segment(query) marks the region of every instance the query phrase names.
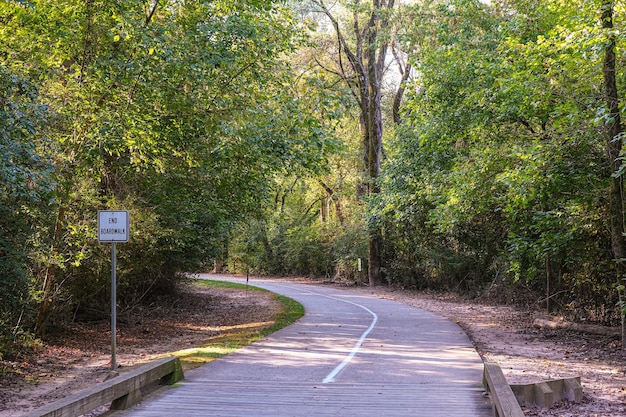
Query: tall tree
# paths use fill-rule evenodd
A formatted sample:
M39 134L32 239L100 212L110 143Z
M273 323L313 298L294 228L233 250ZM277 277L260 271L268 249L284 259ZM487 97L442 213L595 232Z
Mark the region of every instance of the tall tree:
M322 0L312 1L330 21L337 39L339 75L349 88L358 106L362 143L365 181L368 195L375 196L381 191L378 181L381 171L381 162L383 146L383 126L382 105L383 83L392 38L391 33L394 14L395 0L356 1L339 5L329 6ZM380 224L374 219L368 223L369 240L368 247L368 276L370 285L374 286L382 284L384 279L382 268L383 234ZM351 16L344 21L339 17L348 10Z
M617 40L614 31L614 11L615 1L603 0L601 7L602 27L605 31L606 40L604 50L603 72L606 109L604 121L606 132L606 148L612 171L610 191L610 223L612 250L617 266L617 281L619 286L626 275L626 268L624 264L626 261L625 220L623 168L624 138L624 129L622 124L619 94L617 83L617 62L616 58ZM624 312L622 312L622 347L626 349L626 329Z

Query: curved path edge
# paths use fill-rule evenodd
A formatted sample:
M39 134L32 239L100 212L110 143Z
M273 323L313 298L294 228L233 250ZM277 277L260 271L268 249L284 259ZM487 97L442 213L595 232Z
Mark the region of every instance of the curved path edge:
M115 415L145 417L180 415L189 416L422 416L492 417L491 405L482 388L483 363L467 336L458 325L422 309L345 290L274 279L252 279L250 284L291 298L303 304L306 313L299 321L261 340L220 359L186 373L184 382L173 388L168 388L130 409ZM202 274L196 278L246 283L245 278Z

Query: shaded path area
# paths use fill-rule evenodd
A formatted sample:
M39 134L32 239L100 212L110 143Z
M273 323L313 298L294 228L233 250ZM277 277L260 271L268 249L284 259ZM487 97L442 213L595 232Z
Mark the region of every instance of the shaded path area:
M256 280L250 284L293 298L304 305L306 314L299 322L219 360L186 373L184 382L174 387L165 389L131 409L116 415L131 416L314 416L441 416L491 416L491 406L481 387L483 363L464 332L455 324L424 310L389 301L330 288L270 280ZM201 278L237 281L233 278L208 275Z

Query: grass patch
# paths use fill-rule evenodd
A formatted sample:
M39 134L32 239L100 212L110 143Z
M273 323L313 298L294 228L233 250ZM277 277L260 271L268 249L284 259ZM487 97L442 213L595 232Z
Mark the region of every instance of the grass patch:
M281 329L293 323L302 317L305 312L304 307L298 302L290 298L277 294L273 294L273 298L281 303L283 307L283 310L275 315L274 320L274 324L266 328L261 332L263 337Z
M211 280L203 279L194 279L192 278L188 280L193 285L202 288L208 288L231 289L238 289L245 290L246 288L249 290L265 292L269 292L268 290L261 288L234 282L220 281Z
M180 358L184 370L192 369L213 361L242 347L250 344L295 322L305 314L304 307L296 301L282 295L274 294L271 296L282 305L282 309L269 321L261 323L254 323L238 326L229 326L227 331L220 335L212 338L201 346L173 352L171 354ZM269 292L264 289L237 283L206 280L195 280L192 285L202 288L222 288L252 291Z

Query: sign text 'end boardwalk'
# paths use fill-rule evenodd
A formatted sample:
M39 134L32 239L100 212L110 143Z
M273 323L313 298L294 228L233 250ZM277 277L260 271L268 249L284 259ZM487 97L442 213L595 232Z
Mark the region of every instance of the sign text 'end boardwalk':
M130 224L129 213L127 210L102 210L98 212L98 240L101 242L128 242L129 238L129 222Z

